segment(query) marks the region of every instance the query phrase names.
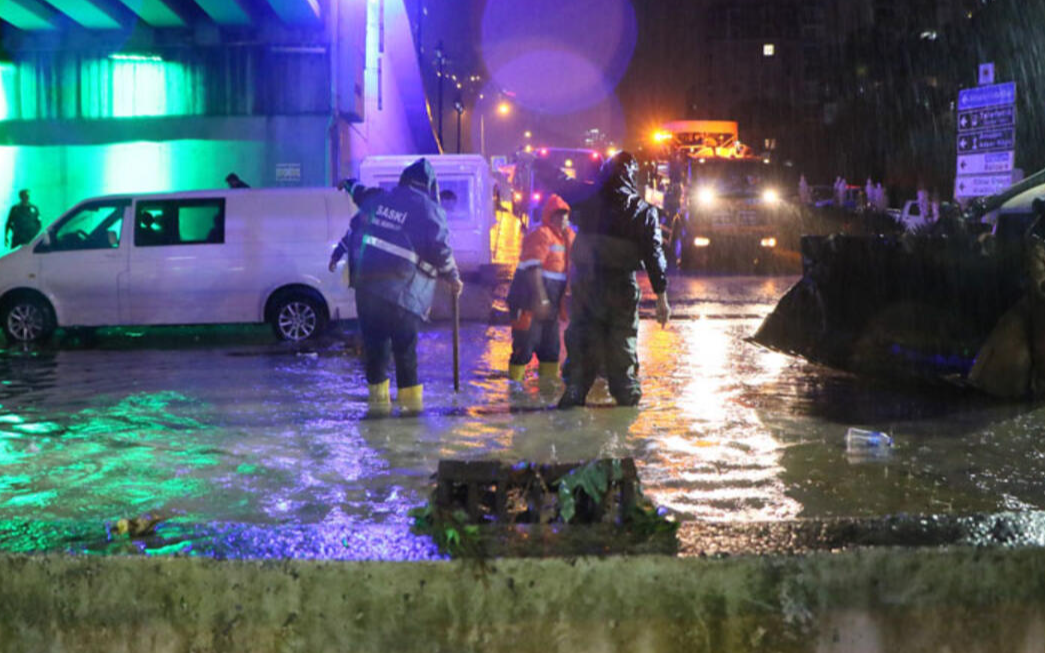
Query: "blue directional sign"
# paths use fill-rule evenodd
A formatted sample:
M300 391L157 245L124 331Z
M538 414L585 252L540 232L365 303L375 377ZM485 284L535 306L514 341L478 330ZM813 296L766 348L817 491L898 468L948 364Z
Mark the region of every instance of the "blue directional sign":
M1016 95L1016 86L1014 81L1007 83L983 86L959 90L958 110L962 111L992 106L1014 104Z
M1009 105L964 111L958 113L958 132L977 130L992 127L1007 127L1015 125L1016 119L1015 105Z
M994 129L968 133L959 133L957 143L958 153L988 152L1014 150L1015 141L1015 129L1010 127L1005 129Z
M957 164L955 182L955 198L977 197L995 194L1011 184L1014 160L1016 113L1016 82L1007 83L985 85L959 91L957 123Z
M973 175L960 175L955 178L955 197L982 197L997 194L1012 185L1012 173Z

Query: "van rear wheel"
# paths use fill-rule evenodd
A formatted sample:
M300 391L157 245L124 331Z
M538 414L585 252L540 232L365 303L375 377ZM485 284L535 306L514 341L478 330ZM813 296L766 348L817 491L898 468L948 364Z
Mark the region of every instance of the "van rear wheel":
M7 301L0 311L0 316L3 331L8 343L30 343L44 340L52 334L55 328L55 321L51 307L43 300L27 294Z
M308 340L323 332L327 324L327 314L324 306L315 298L305 294L296 292L282 295L274 300L271 315L271 324L277 337L283 340L297 342Z

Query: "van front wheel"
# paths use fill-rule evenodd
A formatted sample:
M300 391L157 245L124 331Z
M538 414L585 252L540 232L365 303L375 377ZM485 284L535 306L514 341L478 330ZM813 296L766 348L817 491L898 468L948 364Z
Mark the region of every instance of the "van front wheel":
M326 311L319 301L312 297L299 293L291 293L280 296L274 301L271 316L271 323L276 336L282 340L298 342L313 338L325 329L327 321Z
M18 343L27 343L45 340L53 331L55 327L53 313L50 306L43 300L27 295L23 295L7 302L0 310L0 320L2 320L2 329L9 344Z

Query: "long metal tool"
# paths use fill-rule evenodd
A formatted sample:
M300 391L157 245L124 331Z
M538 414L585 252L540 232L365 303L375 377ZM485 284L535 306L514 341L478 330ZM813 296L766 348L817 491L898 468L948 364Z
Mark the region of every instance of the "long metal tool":
M454 391L459 393L460 387L460 364L459 360L460 326L459 301L459 295L451 292L452 296L453 341L453 367Z

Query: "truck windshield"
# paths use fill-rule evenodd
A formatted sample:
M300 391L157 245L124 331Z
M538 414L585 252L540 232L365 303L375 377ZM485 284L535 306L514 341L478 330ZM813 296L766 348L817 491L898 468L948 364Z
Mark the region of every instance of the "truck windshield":
M725 159L707 160L703 163L694 162L692 169L693 185L697 187L713 187L719 196L729 196L746 197L759 195L764 189L778 185L778 177L773 167L764 163L761 159L747 160Z

